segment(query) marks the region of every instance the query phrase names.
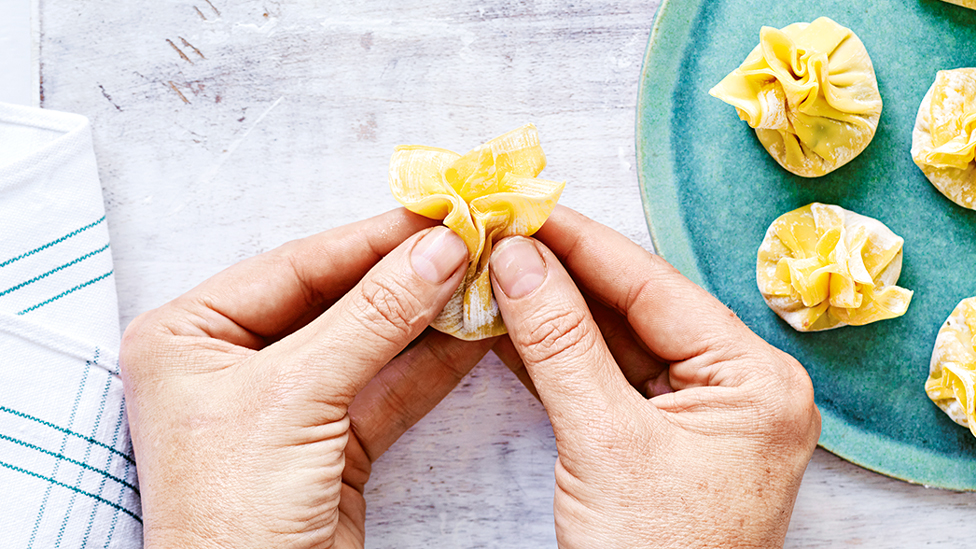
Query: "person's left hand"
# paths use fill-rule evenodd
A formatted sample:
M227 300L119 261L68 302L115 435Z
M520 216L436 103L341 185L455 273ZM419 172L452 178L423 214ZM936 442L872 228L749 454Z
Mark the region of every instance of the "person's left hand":
M436 223L398 209L372 219L297 241L229 268L178 299L133 321L124 335L121 357L129 420L142 494L145 547L364 547L365 489L373 461L440 401L492 346L494 339L468 343L433 331L404 353L403 349L420 335L451 297L466 273L467 251L463 241L443 226L414 234Z

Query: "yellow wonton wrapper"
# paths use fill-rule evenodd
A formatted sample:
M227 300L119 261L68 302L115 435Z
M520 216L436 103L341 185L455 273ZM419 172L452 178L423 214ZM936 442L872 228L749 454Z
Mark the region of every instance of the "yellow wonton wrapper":
M926 395L953 420L963 426L967 426L976 437L976 354L976 296L961 301L952 312L938 332L930 365L930 374L925 385Z
M976 209L976 132L976 68L963 68L952 70L939 71L933 84L923 99L919 109L914 128L911 153L914 161L934 186L949 199L965 208Z
M488 264L493 242L508 236L533 234L541 227L553 210L565 184L536 178L546 164L536 128L530 124L495 138L461 156L451 151L426 146L398 146L390 162L390 184L393 195L408 210L433 219L441 220L466 242L470 258L466 277L445 308L431 324L435 329L465 340L477 340L506 333L491 287Z
M795 23L780 30L770 27L761 27L760 43L739 67L708 92L712 95L735 107L740 117L756 130L757 137L773 158L786 170L804 177L822 176L846 164L862 152L873 139L880 117L882 102L871 60L862 43L852 31L824 16L811 23Z
M860 325L904 315L914 292L895 285L901 272L903 240L879 221L844 209L838 206L813 203L778 217L768 229L758 252L757 265L757 282L764 299L771 309L798 331L820 331L848 325Z
M944 1L953 4L972 9L976 9L976 0L942 0Z

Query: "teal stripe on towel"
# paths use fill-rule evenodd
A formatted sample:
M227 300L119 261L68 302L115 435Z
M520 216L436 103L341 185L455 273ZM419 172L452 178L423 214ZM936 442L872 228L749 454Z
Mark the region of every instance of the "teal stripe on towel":
M14 262L27 257L45 249L60 243L87 230L96 226L105 221L105 217L104 214L101 218L94 222L69 233L53 241L8 260L0 262L0 268L4 267Z
M31 279L16 285L4 291L0 292L0 297L20 289L28 285L38 281L50 275L80 262L108 249L110 245L106 243L106 245L98 249L88 253L71 261L42 274Z
M11 470L25 474L38 479L46 481L54 485L66 488L78 494L86 496L125 513L141 524L143 523L142 518L124 507L106 499L53 479L37 473L0 461L0 467L4 467Z
M133 459L124 453L96 439L89 437L30 415L4 406L0 406L0 412L4 412L27 420L32 421L74 437L79 438L88 442L104 448L121 457L130 463L134 464Z
M114 269L106 273L88 281L78 285L56 296L16 313L18 315L23 315L44 306L70 294L85 287L95 283L112 275L114 271Z
M63 460L88 470L99 474L106 478L124 486L137 494L140 494L139 489L128 482L100 469L83 462L76 460L59 453L50 451L30 443L0 433L0 439L40 452L60 460Z

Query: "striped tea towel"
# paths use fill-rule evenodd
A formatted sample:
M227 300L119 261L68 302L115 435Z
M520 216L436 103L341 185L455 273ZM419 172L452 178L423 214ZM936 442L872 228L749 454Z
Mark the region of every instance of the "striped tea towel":
M109 239L88 120L78 115L0 104L0 548L141 547L142 530L140 502L118 368L119 328L115 285Z

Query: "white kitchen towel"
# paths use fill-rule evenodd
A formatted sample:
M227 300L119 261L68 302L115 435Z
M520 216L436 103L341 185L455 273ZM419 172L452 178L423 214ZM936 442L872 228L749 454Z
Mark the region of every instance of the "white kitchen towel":
M118 368L119 322L111 249L88 119L78 115L0 104L0 547L25 548L141 547L142 532L141 508Z

